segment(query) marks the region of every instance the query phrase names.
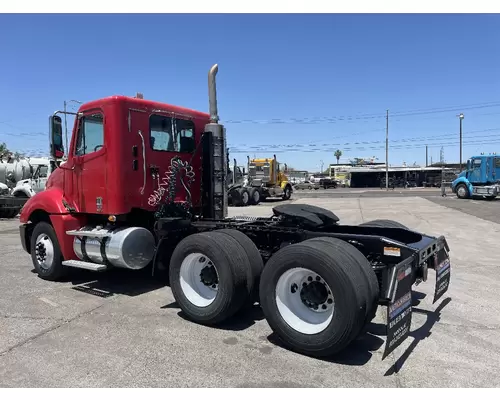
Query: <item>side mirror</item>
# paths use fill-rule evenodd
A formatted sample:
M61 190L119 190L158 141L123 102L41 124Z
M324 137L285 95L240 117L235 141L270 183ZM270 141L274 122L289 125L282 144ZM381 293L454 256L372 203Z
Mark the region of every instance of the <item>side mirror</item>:
M54 115L49 117L49 130L50 148L50 152L51 156L57 159L64 157L64 150L62 132L62 118L56 115Z

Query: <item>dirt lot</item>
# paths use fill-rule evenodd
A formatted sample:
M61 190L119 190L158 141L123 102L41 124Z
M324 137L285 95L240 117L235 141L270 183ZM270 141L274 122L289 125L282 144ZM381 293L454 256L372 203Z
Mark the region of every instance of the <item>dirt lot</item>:
M353 196L348 198L310 198L295 201L323 206L336 212L342 223L355 224L377 218L395 219L417 230L436 235L445 234L451 247L452 279L450 290L442 301L432 306L433 271L428 282L415 288L415 305L411 337L390 357L381 362L384 340L378 318L372 325L370 332L333 360L322 361L285 351L274 339L258 308L246 318L240 318L219 329L196 325L183 319L167 285L142 273L123 271L101 274L76 272L70 281L62 283L44 282L32 272L30 256L22 252L18 235L18 220L0 220L0 387L87 387L91 386L220 387L468 387L500 386L499 362L500 356L500 262L495 250L500 238L500 225L487 219L495 219L500 202L489 203L490 210L476 218L472 201L460 212L451 199L436 200L407 196L370 198ZM230 210L230 214L267 215L271 213L272 204Z

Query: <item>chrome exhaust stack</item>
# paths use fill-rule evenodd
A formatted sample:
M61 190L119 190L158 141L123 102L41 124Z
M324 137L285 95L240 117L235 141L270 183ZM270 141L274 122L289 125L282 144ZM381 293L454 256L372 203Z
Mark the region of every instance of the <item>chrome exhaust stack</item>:
M210 121L205 127L205 132L210 132L211 136L209 148L209 156L211 159L211 188L210 211L209 213L211 218L220 219L225 219L228 215L228 199L227 195L228 189L228 160L225 128L219 122L217 103L216 80L216 75L218 71L218 65L214 64L211 68L208 74L209 105Z

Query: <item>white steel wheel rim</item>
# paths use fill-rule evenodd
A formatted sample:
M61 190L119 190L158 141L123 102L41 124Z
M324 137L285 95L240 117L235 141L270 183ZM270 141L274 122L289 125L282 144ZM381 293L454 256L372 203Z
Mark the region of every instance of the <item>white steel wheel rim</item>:
M465 196L466 193L465 188L466 187L461 186L458 188L458 192L459 196L463 196L461 197Z
M218 293L218 276L217 270L213 262L205 255L201 253L192 253L185 257L185 258L181 264L180 273L180 285L183 293L189 302L198 307L206 307L213 303ZM203 282L202 276L202 272L207 272L207 269L213 269L217 282L217 283L207 284L207 281Z
M39 234L35 242L35 256L38 264L41 268L45 270L49 270L52 266L54 259L54 246L50 238L47 234Z
M259 200L260 196L259 192L257 190L255 191L254 191L253 195L253 199L256 203Z
M304 268L293 268L283 273L278 280L276 287L276 301L278 312L283 319L291 328L300 333L310 335L317 334L325 330L332 320L335 307L333 295L331 289L321 276L311 270ZM321 293L321 299L325 301L319 304L317 309L307 306L303 300L303 289L308 287L312 290L311 283L314 283L315 291L321 284L324 288L324 293ZM319 292L323 292L322 288ZM322 295L326 293L326 297Z
M249 195L248 192L244 191L242 194L242 199L243 203L247 203L249 199Z

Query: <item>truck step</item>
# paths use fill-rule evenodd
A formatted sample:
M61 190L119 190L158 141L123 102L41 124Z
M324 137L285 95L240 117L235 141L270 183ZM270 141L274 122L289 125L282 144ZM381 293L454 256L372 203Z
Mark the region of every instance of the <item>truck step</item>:
M71 267L89 270L94 271L103 271L108 269L109 268L105 265L82 261L76 260L66 260L68 261L63 261L63 265Z
M74 230L66 231L66 234L72 236L85 236L99 238L109 237L112 235L111 234L108 230L104 229L94 229L90 230L81 229L77 230Z

